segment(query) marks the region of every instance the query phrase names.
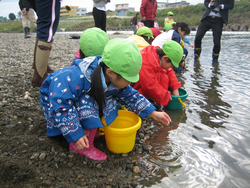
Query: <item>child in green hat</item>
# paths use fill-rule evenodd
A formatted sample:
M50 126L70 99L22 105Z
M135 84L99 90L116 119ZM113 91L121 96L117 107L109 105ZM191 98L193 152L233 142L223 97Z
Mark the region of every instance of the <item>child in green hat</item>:
M183 22L178 22L175 24L173 24L173 29L171 29L169 30L170 27L168 23L167 25L166 23L165 28L166 31L156 37L152 43L152 45L162 47L164 43L165 42L169 40L173 40L179 43L180 44L184 44L182 41L183 40L185 40L184 37L190 33L190 29L187 23ZM185 67L185 58L187 57L188 53L187 49L185 47L184 49L184 45L183 46L184 55L181 62L180 63L180 67L177 68L180 70L183 68L181 66Z
M92 56L101 55L103 51L105 46L108 42L109 41L109 37L108 34L101 29L96 27L91 28L87 29L82 33L80 40L79 41L80 48L77 51L74 59L71 65L76 65L75 61L78 59L82 59L86 57Z
M80 155L84 155L95 160L105 160L107 155L93 146L93 142L96 134L97 128L104 127L99 117L103 116L109 126L117 117L120 104L138 115L142 118L149 116L156 120L168 126L171 121L170 117L164 112L159 112L155 111L155 107L143 96L136 90L130 86L130 82L137 82L139 79L139 73L142 63L142 57L138 48L133 42L125 39L112 39L107 43L101 56L93 56L76 60L76 65L63 68L49 75L42 84L40 91L40 104L43 110L47 124L47 135L52 136L63 135L69 143L69 149L77 151Z
M170 23L170 24L174 22L173 17L173 12L169 11L167 14L167 17L164 21L164 27L166 23Z
M129 37L127 39L133 42L138 46L139 50L140 50L147 46L151 44L152 40L153 38L154 40L153 34L150 28L149 28L145 26L141 27L137 30L136 35L132 35Z
M177 79L175 74L172 68L174 67L178 67L181 60L183 56L183 50L179 43L171 40L165 42L161 48L151 45L146 47L140 51L142 56L142 67L139 73L140 77L139 81L131 86L140 92L139 93L143 95L147 98L151 98L152 99L162 106L167 106L167 105L171 99L171 93L167 90L172 88L174 96L179 96L179 91L177 90L181 87L181 83Z

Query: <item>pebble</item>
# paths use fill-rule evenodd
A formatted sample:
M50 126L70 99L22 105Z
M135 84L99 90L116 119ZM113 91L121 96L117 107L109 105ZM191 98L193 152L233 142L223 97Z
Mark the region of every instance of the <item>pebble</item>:
M74 164L70 162L68 164L69 167L72 167Z
M35 153L29 158L32 160L37 159L39 155L39 153Z
M76 179L81 179L85 177L83 174L79 174Z
M134 166L133 168L133 172L138 173L139 173L140 169L138 166Z
M96 168L101 169L102 168L102 164L98 163L100 164L97 164Z
M122 155L123 157L127 157L129 155L127 153L123 153Z
M10 124L5 126L7 129L14 128L16 126L14 124Z
M46 159L46 153L41 153L39 157L40 160L43 161Z

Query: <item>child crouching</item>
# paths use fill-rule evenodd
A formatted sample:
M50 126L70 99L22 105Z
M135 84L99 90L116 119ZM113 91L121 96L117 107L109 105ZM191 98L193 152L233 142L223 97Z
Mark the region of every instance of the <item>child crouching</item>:
M157 112L152 104L136 90L130 86L130 82L137 82L139 79L139 74L142 64L142 58L137 46L132 42L125 39L113 39L108 42L104 49L102 56L94 56L76 60L76 66L72 66L61 69L47 77L43 83L40 92L41 98L40 102L47 122L47 135L52 136L63 135L70 144L70 150L74 150L83 155L95 160L105 160L107 155L93 146L93 143L97 128L103 127L100 118L103 115L108 126L117 118L118 110L121 104L130 109L142 118L149 116L156 120L168 125L171 121L170 117L164 112Z

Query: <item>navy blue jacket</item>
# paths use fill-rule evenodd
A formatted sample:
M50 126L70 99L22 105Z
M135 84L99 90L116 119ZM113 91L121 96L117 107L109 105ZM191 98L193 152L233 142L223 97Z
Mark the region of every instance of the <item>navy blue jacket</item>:
M233 9L234 5L234 0L220 0L220 4L224 4L224 9L220 9L219 11L221 15L223 21L227 26L228 20L228 11L229 9ZM210 2L210 0L205 0L204 3L204 4L207 8L201 20L201 21L207 17L207 15L208 17L212 9L208 7L208 6Z

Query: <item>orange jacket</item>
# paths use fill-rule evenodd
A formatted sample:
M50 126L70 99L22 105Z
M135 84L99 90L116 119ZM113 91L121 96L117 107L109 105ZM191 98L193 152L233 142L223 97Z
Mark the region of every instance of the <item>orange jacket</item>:
M163 106L166 106L169 102L171 94L168 90L170 87L173 91L181 87L181 83L179 82L178 81L176 76L172 68L166 69L161 68L160 61L159 57L156 50L159 47L150 45L146 47L140 51L142 56L142 67L139 73L140 78L138 82L133 85L132 85L135 89L139 91L139 93L143 95L147 98L151 98L157 102L159 104Z

